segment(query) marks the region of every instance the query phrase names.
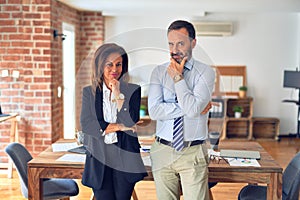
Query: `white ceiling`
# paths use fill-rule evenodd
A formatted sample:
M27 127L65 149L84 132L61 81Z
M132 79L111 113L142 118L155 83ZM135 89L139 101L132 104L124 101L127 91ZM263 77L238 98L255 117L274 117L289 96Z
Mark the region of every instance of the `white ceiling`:
M161 15L174 15L203 16L204 13L215 12L300 12L300 0L150 0L152 1L146 0L58 0L73 7L80 10L95 11L102 11L104 15L108 16L127 15L146 15L150 14Z

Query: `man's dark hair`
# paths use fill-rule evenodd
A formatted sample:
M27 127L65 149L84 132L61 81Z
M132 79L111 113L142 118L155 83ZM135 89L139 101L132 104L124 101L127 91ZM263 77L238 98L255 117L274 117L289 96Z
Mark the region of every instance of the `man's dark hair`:
M173 22L172 22L169 27L168 29L168 33L173 30L178 30L182 28L186 28L186 29L188 32L190 39L195 39L195 29L193 25L189 22L182 20L178 20Z

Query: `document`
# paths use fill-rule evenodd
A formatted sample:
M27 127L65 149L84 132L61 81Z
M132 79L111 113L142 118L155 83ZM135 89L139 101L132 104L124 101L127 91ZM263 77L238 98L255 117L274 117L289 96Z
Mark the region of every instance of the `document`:
M140 152L150 152L151 146L152 145L141 145Z
M80 154L64 154L64 155L60 157L55 161L70 162L80 162L84 163L86 158L86 155Z
M80 146L76 143L78 142L73 142L71 143L54 143L52 144L52 148L53 152L65 151L69 151L67 150Z
M150 156L142 156L142 161L143 159L144 166L151 166L151 161Z
M255 159L239 158L225 158L228 162L230 166L238 166L253 167L261 167L259 163L256 159Z

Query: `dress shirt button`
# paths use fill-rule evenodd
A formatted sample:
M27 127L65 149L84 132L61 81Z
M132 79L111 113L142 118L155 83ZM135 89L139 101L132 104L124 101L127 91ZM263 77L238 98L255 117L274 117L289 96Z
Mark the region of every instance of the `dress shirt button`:
M124 108L124 111L127 111L127 108Z

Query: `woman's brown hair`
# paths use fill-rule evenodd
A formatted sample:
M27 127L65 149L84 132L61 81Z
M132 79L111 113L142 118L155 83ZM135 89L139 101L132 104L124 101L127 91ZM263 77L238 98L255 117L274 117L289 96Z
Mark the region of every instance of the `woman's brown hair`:
M93 92L95 92L97 87L101 90L102 90L104 78L103 79L104 68L106 60L110 54L114 53L118 53L121 55L122 59L122 72L120 78L118 79L124 82L128 82L128 56L124 48L114 43L107 43L102 45L95 51L94 56L92 62L92 75L91 77Z

